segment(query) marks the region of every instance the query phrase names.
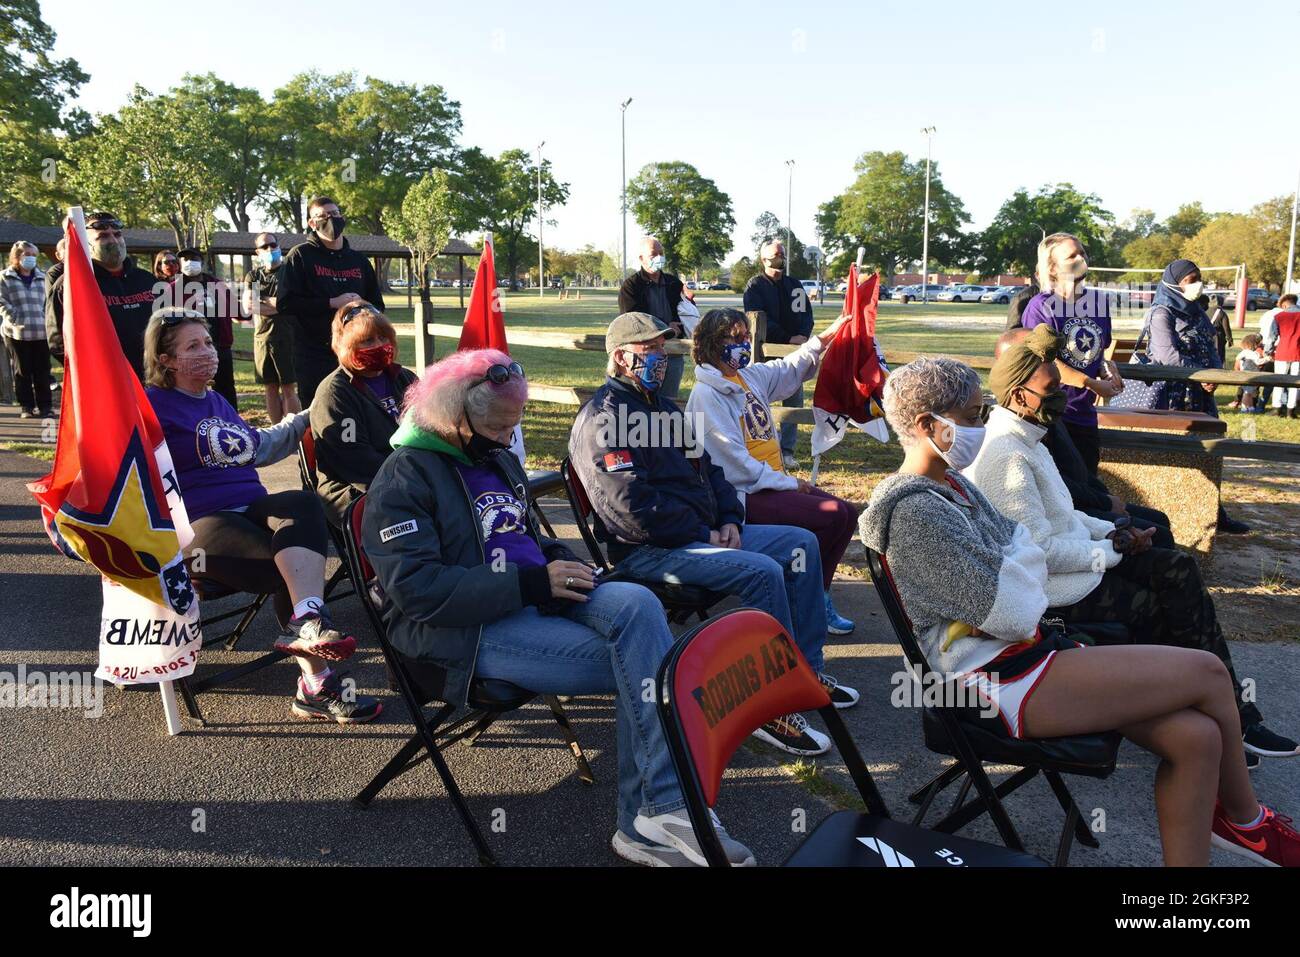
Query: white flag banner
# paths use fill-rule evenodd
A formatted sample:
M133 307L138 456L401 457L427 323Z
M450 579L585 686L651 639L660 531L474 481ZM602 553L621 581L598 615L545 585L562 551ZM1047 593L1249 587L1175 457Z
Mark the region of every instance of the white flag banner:
M813 410L814 426L811 443L812 455L818 456L837 445L843 438L849 426L855 427L867 435L882 443L888 443L891 439L889 430L883 418L876 418L866 423L855 422L844 416L830 414L815 406Z

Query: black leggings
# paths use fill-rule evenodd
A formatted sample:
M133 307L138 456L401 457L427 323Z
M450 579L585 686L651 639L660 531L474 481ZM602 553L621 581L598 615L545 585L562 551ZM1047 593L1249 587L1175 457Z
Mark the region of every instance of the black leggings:
M217 350L218 356L218 369L214 378L214 391L226 398L234 409L238 410L238 398L235 385L232 347L226 347L218 346Z
M244 512L220 511L193 521L194 538L189 547L187 560L192 577L214 581L237 591L253 593L272 592L277 616L283 626L291 617L292 605L288 590L274 561L275 555L286 548L302 547L327 556L328 539L323 508L315 491L290 490L264 496L254 501Z

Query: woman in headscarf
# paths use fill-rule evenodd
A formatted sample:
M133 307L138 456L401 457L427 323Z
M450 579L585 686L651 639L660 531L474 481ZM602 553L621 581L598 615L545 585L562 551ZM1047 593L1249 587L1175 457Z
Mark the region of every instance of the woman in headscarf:
M1203 286L1198 266L1189 259L1177 259L1165 268L1146 319L1145 331L1149 338L1149 355L1155 363L1197 370L1222 368L1215 331L1209 317L1198 302ZM1187 380L1155 382L1152 392L1154 408L1196 412L1218 417L1214 394L1218 385ZM1218 531L1230 534L1244 534L1250 531L1249 526L1228 516L1221 504L1218 516Z
M1256 799L1239 745L1240 725L1225 667L1213 654L1192 649L1145 645L1081 647L1040 619L1049 604L1046 562L1028 530L1002 515L974 484L956 471L972 462L984 442L984 406L978 373L953 359L921 357L891 373L884 390L884 410L906 453L898 473L879 482L859 523L863 543L884 556L931 666L953 680L958 693L978 692L980 707L967 709L961 717L1003 737L1032 739L1114 730L1161 758L1156 777L1156 806L1166 865L1206 866L1211 843L1257 861L1300 867L1300 834ZM985 716L986 701L996 708L995 716Z

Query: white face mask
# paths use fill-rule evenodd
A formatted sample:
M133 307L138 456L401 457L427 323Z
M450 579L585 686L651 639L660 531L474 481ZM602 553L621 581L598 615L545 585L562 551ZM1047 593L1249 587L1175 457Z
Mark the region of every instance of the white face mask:
M1194 301L1201 295L1204 283L1199 281L1191 283L1181 289L1181 293L1186 300L1190 302Z
M35 269L37 262L36 256L23 256L20 262L22 268L29 271Z
M985 438L985 430L983 426L977 427L961 426L937 414L932 413L932 417L946 427L943 431L952 437L951 447L947 451L941 450L932 437L926 436L933 450L953 469L959 471L970 465L977 457Z
M657 255L649 258L647 262L647 271L654 272L660 272L665 268L666 262L666 257L662 255Z
M181 264L181 270L182 274L188 277L193 277L199 275L202 270L202 265L201 261L195 260L183 260Z

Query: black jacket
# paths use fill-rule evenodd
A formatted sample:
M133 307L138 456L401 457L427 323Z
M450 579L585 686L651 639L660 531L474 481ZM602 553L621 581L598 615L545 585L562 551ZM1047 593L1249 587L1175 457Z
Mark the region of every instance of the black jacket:
M793 336L811 337L813 328L813 308L806 291L799 281L784 273L780 280L773 281L764 273L760 272L749 280L743 294L743 307L746 312L763 310L767 319L765 341L780 344L789 343Z
M153 274L137 267L129 256L120 275L115 275L96 262L92 261L95 278L103 296L124 354L139 378L143 381L144 333L158 297L154 288L163 289L167 283L156 280ZM67 274L60 274L52 283L48 283L45 305L47 337L50 351L62 362L64 352L62 330L64 315L64 282Z
M546 567L522 569L512 562L498 569L486 562L482 533L465 484L455 467L457 459L448 451L406 445L392 451L375 476L367 495L361 540L384 594L383 613L391 643L403 656L438 666L440 673L416 675L425 696L465 706L483 626L506 617L529 605L545 606L552 601ZM491 458L524 503L528 501L528 478L513 453L495 452ZM548 562L575 557L565 545L539 535L528 516L528 531L538 542Z
M376 396L358 375L340 367L317 388L310 410L310 422L315 444L320 495L330 520L341 527L346 509L353 499L366 491L380 467L393 450L389 442L398 425L383 408ZM395 397L400 407L407 388L418 379L414 372L395 365L388 373Z
M713 465L703 447L697 444L698 457L688 458L683 447L667 445L660 434L633 442L637 422L667 421L667 416L684 416L673 401L657 394L651 401L636 386L617 378L609 378L580 410L570 433L569 456L594 508L596 537L608 543L611 561L618 562L642 543L670 549L709 540L710 533L726 524L742 525L745 513L733 486L727 481L722 469ZM626 434L620 435L620 421Z
M649 288L654 284L644 269L638 269L623 282L619 294L619 314L635 311L645 312L655 316L651 306ZM660 275L670 316L656 316L671 325L680 334L684 333L677 315L677 305L682 299L684 284L677 276L663 272Z
M295 348L298 355L329 361L332 357L331 344L331 325L335 310L328 305L330 299L348 292L354 292L383 311L384 303L373 267L364 255L351 249L346 237L340 250L328 249L314 233L308 240L295 246L286 256L279 270L277 308L280 313L293 315L297 322Z
M1048 429L1042 441L1049 451L1070 494L1075 508L1079 510L1089 509L1111 511L1110 495L1105 485L1097 478L1089 474L1086 464L1063 422L1059 420Z

